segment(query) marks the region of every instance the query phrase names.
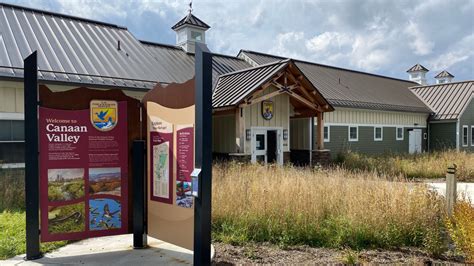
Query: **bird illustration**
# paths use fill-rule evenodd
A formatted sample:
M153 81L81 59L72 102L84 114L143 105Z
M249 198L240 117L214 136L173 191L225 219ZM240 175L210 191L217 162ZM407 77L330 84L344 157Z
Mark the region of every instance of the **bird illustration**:
M97 112L95 113L99 119L103 121L105 120L105 116L106 116L109 110L103 111L102 109L99 113Z
M119 210L118 210L114 212L110 212L109 205L107 204L104 205L103 214L104 212L103 217L110 218L112 218L115 214L119 212Z

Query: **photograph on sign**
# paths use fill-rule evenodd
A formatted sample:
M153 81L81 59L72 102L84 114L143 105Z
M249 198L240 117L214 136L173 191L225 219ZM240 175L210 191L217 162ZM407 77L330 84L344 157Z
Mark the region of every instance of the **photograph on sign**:
M120 167L113 167L111 168L89 168L89 191L90 195L96 195L107 194L111 195L120 196L121 194L121 171Z
M121 220L121 206L120 201L114 199L108 198L98 198L89 200L89 226L90 230L99 230L118 229L122 227Z
M65 201L78 199L84 197L84 168L74 168L72 169L48 169L48 199L50 202L61 201Z
M84 202L79 202L81 203L70 204L59 206L49 206L47 216L48 214L48 233L53 234L59 234L79 232L85 232L85 206Z

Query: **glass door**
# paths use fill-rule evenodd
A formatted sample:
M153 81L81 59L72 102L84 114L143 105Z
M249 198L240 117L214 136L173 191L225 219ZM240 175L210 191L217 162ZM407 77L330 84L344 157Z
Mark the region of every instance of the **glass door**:
M267 134L266 130L253 130L252 137L252 161L253 163L258 162L263 164L267 163L267 147L266 142Z

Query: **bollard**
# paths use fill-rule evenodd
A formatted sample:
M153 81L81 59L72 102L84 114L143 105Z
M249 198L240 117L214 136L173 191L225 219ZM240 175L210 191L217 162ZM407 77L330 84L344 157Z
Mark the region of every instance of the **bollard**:
M446 204L448 216L451 217L453 213L455 204L456 203L457 191L456 170L456 165L452 165L454 166L448 168L446 175Z

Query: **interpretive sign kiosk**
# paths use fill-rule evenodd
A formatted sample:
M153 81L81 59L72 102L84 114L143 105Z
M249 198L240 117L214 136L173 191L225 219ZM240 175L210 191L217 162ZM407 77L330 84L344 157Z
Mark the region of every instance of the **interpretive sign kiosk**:
M148 165L147 169L148 199L148 234L153 237L188 249L193 250L194 207L193 202L191 177L190 175L194 168L194 121L195 117L194 94L194 80L180 84L171 84L166 87L158 85L144 96L143 102L146 111L147 131L147 151Z
M181 84L173 84L163 87L158 82L155 88L146 94L142 102L127 96L120 89L96 90L82 87L70 90L53 92L45 85L38 86L36 52L25 59L24 73L25 95L25 133L26 155L25 161L26 227L26 259L31 260L41 257L39 242L84 239L94 237L129 233L133 231L134 248L145 248L147 235L194 251L194 265L210 265L211 237L211 191L212 157L211 137L212 131L212 67L211 55L204 45L196 44L196 78Z

